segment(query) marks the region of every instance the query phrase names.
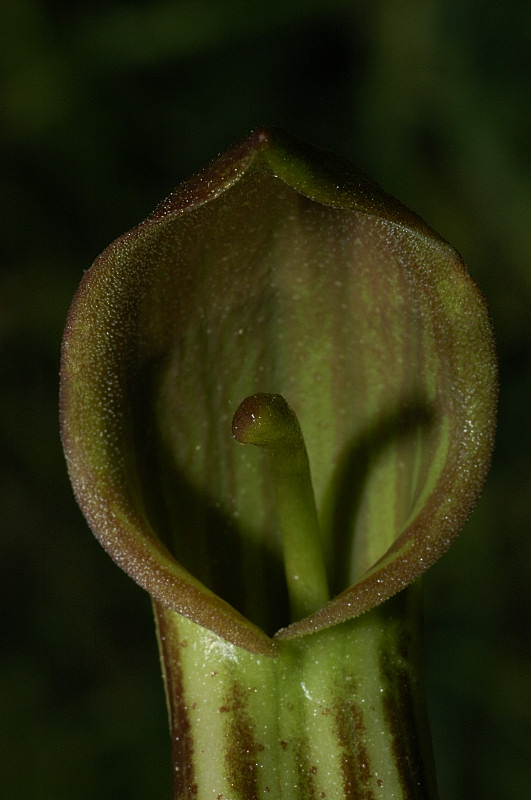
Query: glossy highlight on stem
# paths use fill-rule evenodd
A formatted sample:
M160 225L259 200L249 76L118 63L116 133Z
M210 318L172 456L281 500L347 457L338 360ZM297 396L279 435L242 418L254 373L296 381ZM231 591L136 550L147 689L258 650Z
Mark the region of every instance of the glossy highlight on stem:
M293 620L301 619L324 605L330 599L318 520L307 452L296 414L281 395L258 393L243 400L233 418L232 429L235 439L243 444L253 444L264 449L267 455L275 493L278 518L282 534L285 571Z

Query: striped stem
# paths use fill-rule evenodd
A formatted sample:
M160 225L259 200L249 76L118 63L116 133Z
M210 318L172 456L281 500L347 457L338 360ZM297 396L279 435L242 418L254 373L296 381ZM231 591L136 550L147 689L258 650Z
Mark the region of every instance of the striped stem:
M208 630L156 603L155 611L170 714L174 762L175 800L307 800L314 797L329 800L434 800L436 794L424 720L416 657L416 614L410 603L417 590L413 587L361 617L311 635L276 642L276 655L263 657L237 647Z

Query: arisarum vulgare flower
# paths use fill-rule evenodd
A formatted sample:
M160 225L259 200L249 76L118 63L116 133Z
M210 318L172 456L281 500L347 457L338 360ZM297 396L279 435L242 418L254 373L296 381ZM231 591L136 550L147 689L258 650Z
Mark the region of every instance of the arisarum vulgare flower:
M107 248L84 277L70 311L63 346L61 405L63 442L76 497L93 531L111 555L153 598L172 729L176 798L415 798L435 797L416 662L416 587L405 591L447 548L475 504L485 478L493 440L496 387L494 348L486 306L456 252L420 219L346 163L274 131L257 131L171 194L146 221Z

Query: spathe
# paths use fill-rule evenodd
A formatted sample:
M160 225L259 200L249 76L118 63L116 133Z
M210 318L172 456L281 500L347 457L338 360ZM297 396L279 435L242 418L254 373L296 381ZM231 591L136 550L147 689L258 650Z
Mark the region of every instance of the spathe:
M113 558L159 602L253 653L274 651L270 633L285 638L314 632L363 613L408 585L440 556L462 527L482 488L492 448L496 393L496 370L491 328L485 304L455 251L421 220L344 162L312 149L277 131L257 131L170 195L146 221L108 247L85 276L70 311L63 347L61 403L63 440L76 497L92 529ZM260 391L282 394L296 411L307 446L333 599L307 619L290 621L282 583L281 554L270 482L261 455L235 445L230 433L232 415L243 398Z

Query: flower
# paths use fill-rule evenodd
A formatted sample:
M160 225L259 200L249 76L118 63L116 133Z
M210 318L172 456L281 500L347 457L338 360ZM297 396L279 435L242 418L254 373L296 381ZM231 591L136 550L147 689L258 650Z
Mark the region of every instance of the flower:
M274 131L257 131L170 195L147 220L108 247L84 277L71 308L64 337L61 376L61 433L74 492L91 528L108 552L153 598L172 732L175 798L209 798L301 800L311 797L426 800L435 790L426 743L417 665L415 587L401 593L445 551L475 504L485 478L493 442L497 369L487 306L455 251L422 221L349 165Z
M92 530L117 563L162 604L252 652L270 652L272 634L289 639L361 615L411 583L445 551L473 507L484 482L493 441L496 373L492 333L484 300L453 249L416 216L344 161L314 150L277 131L259 130L172 193L144 222L108 247L84 277L70 310L63 346L61 403L63 441L75 494ZM283 396L298 418L306 446L322 539L322 555L330 586L330 600L302 619L290 618L271 470L261 452L233 442L230 422L241 401L262 392Z

